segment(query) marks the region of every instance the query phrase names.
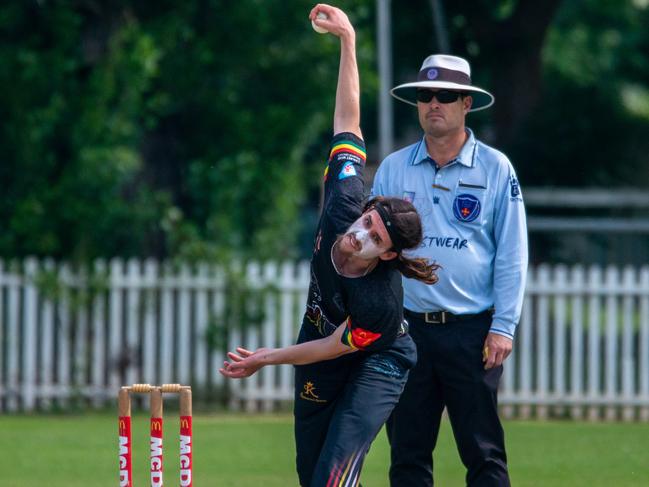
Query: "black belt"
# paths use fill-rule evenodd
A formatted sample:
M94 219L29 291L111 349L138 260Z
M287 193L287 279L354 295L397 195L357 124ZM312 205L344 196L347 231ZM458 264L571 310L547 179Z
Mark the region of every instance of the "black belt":
M447 311L426 312L424 313L414 312L404 308L404 311L407 315L429 324L445 324L473 319L480 317L484 317L493 315L494 309L489 309L476 314L465 314L459 315L451 313Z

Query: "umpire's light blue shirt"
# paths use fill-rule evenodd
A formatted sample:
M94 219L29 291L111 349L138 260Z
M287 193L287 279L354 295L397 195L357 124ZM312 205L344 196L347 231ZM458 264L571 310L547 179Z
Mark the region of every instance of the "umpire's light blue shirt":
M514 169L505 155L477 140L468 128L468 138L458 156L440 169L428 154L424 139L389 155L381 164L374 179L372 194L398 197L411 201L417 209L422 219L424 239L420 248L408 254L435 261L442 266L437 272L440 281L433 285L427 285L413 279L404 278L404 308L417 312L446 310L456 314L472 314L481 312L493 306L495 311L490 331L512 338L521 313L528 259L526 222L523 200Z

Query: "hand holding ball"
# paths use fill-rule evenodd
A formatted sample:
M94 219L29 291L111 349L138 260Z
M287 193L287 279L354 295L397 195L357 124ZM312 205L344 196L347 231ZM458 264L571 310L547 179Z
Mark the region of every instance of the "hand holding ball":
M317 33L324 34L328 32L327 30L315 24L315 23L312 19L311 23L313 28ZM318 19L327 19L328 17L324 12L320 12L316 15Z

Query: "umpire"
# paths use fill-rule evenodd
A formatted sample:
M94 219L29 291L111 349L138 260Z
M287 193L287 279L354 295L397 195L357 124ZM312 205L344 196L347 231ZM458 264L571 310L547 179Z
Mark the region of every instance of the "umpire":
M432 55L424 60L416 81L398 86L390 90L393 96L416 107L424 134L421 140L389 155L381 164L374 180L372 195L394 196L412 201L421 216L424 229L424 241L414 256L437 261L439 282L433 286L404 278L404 314L410 325L410 333L417 346L418 362L412 370L403 394L387 425L391 449L390 481L392 487L420 487L433 485L432 453L436 443L443 409L447 409L461 459L467 470L466 483L470 486L509 487L503 429L497 413L497 391L504 361L510 353L522 306L528 258L525 212L520 188L514 169L505 155L476 139L472 131L464 126L467 113L489 107L495 100L490 93L471 84L469 63L462 58L446 55Z

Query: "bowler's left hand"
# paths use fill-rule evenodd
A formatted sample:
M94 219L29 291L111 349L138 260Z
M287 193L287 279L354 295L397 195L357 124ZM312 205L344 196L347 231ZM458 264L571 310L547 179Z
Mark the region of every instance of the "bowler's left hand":
M483 347L483 361L485 364L484 369L487 370L501 365L510 354L512 350L512 339L495 333L488 333L488 334Z

